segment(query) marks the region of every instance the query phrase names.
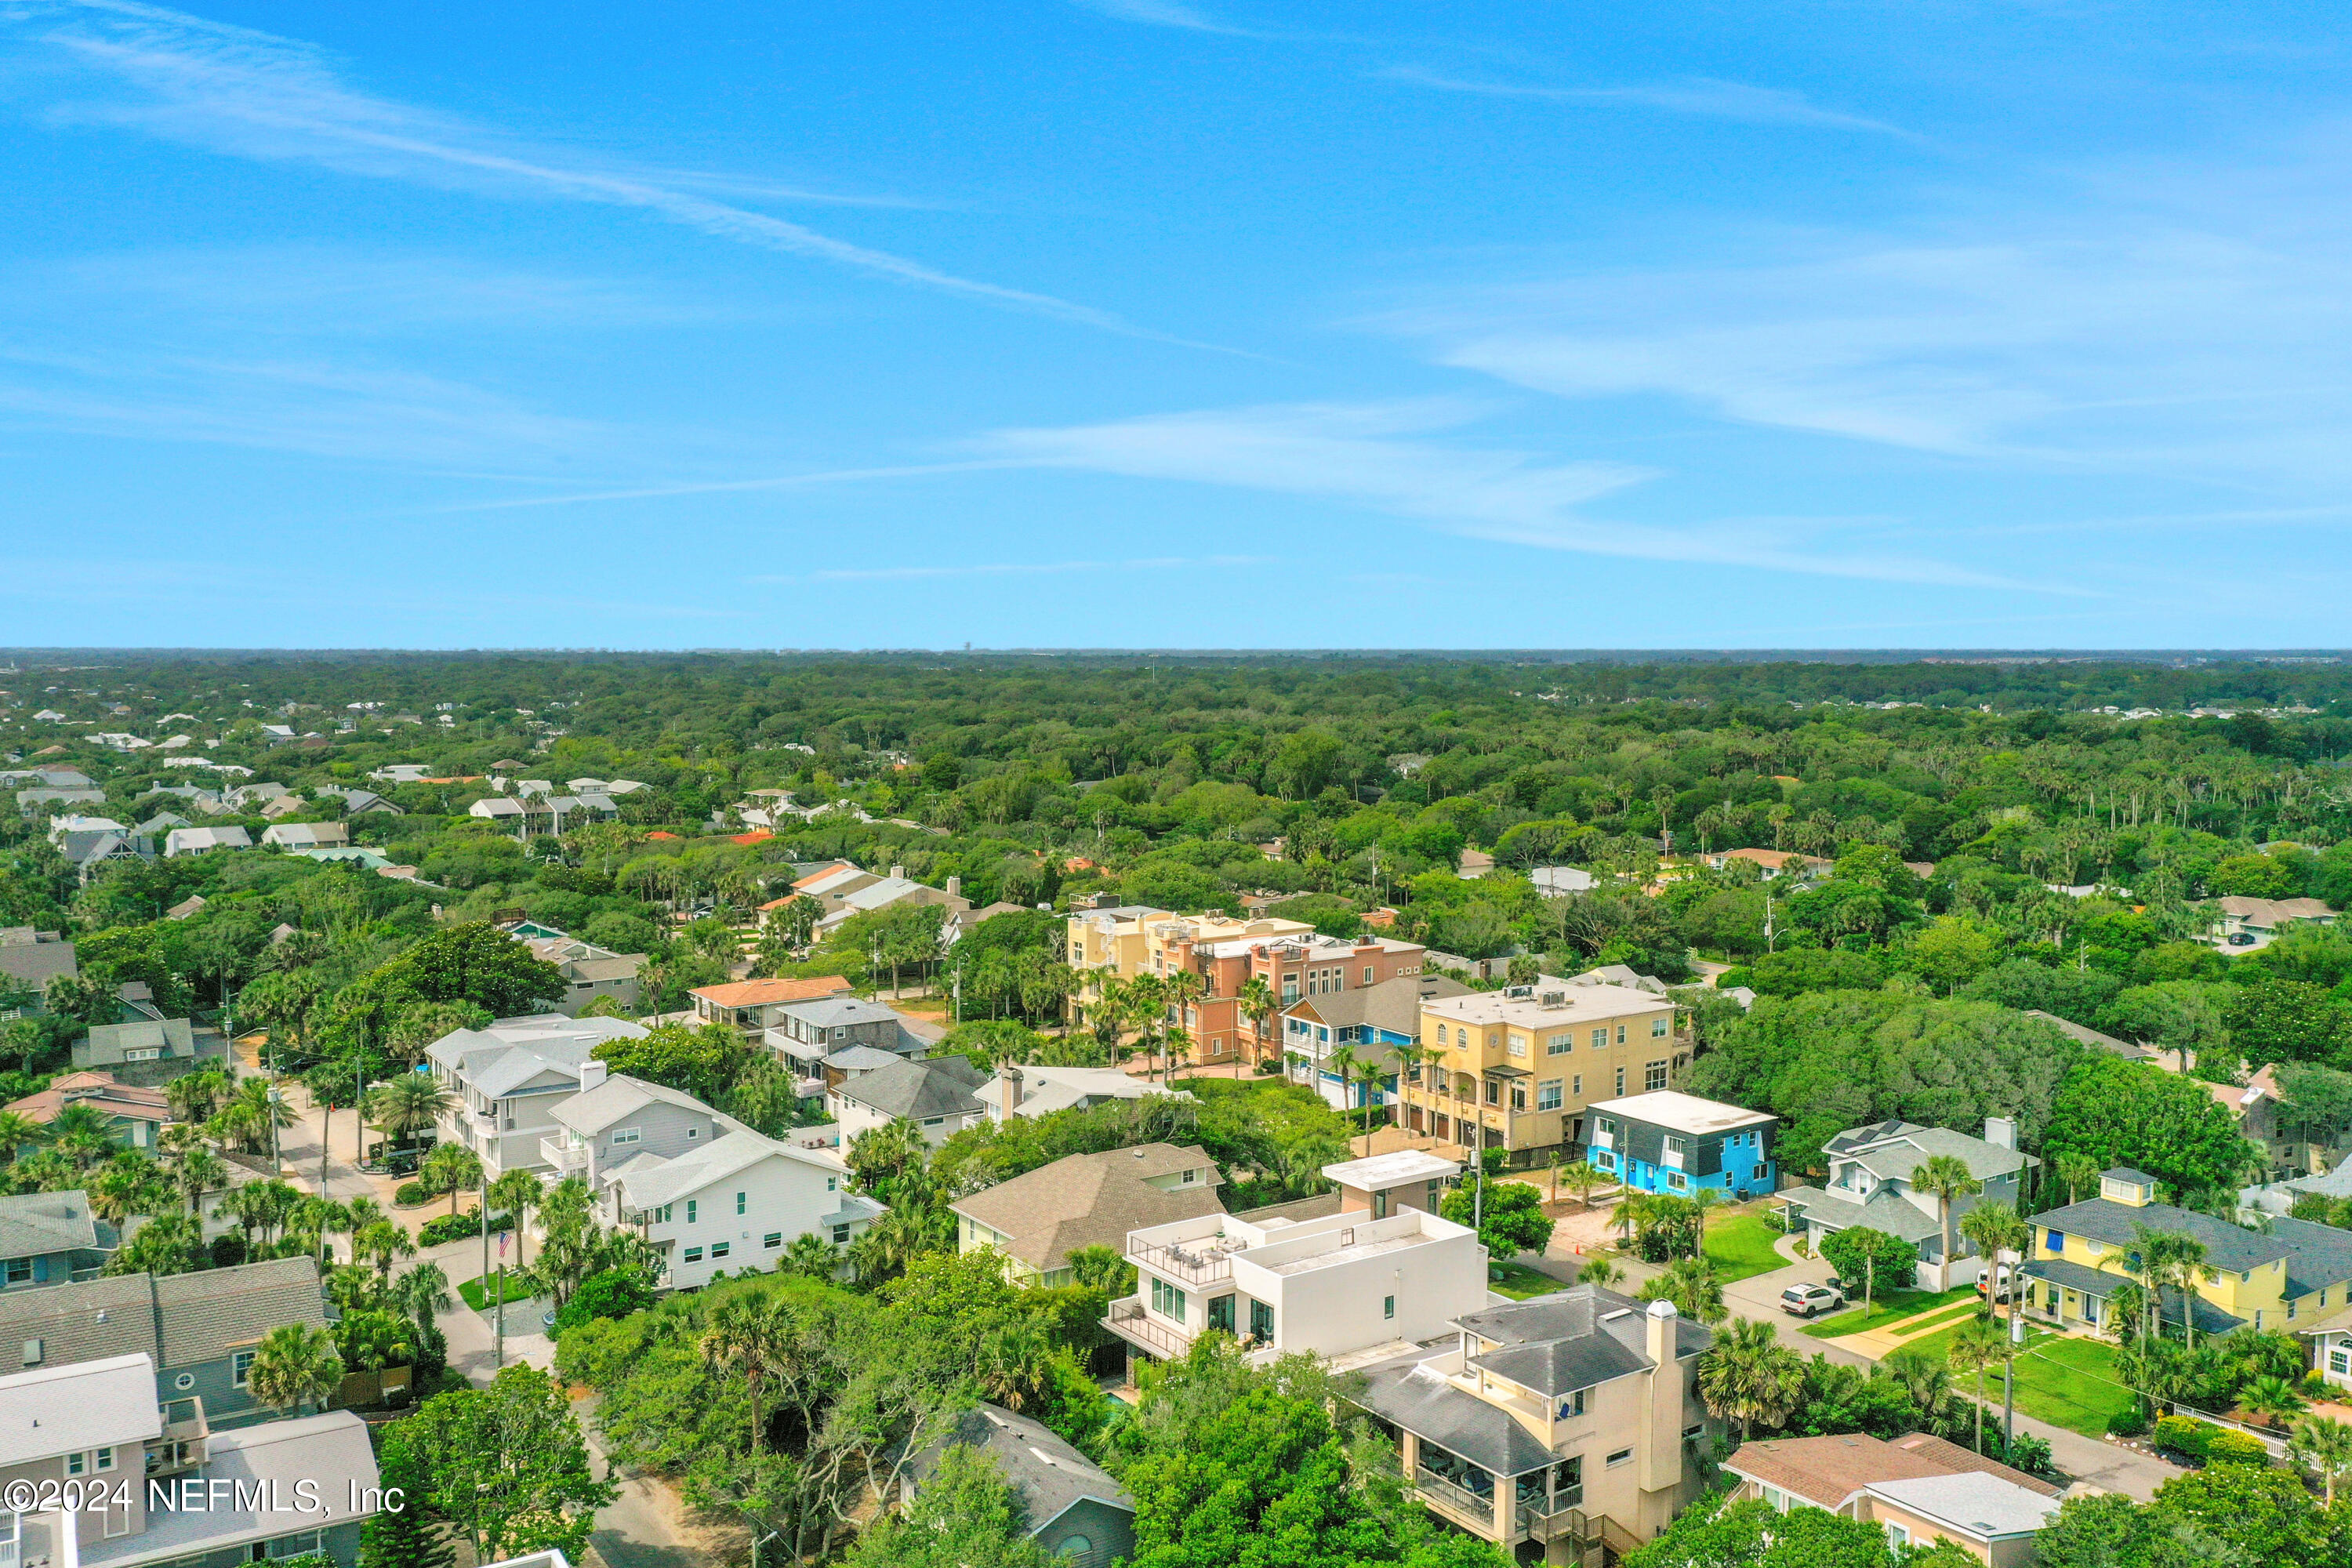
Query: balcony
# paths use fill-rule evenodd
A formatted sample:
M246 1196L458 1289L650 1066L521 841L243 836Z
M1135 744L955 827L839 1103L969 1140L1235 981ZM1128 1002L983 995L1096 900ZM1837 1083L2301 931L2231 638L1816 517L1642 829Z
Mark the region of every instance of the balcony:
M1103 1324L1109 1331L1151 1356L1168 1360L1181 1359L1189 1353L1194 1337L1148 1316L1139 1297L1127 1297L1112 1301Z
M541 1159L551 1167L560 1177L583 1174L587 1166L589 1152L585 1145L572 1146L565 1135L556 1134L541 1138L539 1146Z
M1515 1527L1520 1539L1547 1542L1556 1540L1583 1541L1589 1537L1597 1542L1599 1532L1591 1527L1581 1509L1581 1488L1552 1500L1549 1511L1536 1503L1520 1503L1515 1509Z
M1147 1267L1169 1279L1200 1287L1217 1283L1232 1278L1231 1253L1248 1245L1239 1238L1213 1234L1190 1246L1182 1242L1161 1245L1139 1243L1135 1233L1129 1233L1127 1252L1129 1258L1139 1266Z
M1412 1481L1415 1492L1439 1514L1486 1541L1496 1539L1492 1498L1482 1499L1469 1489L1423 1467L1416 1467Z
M188 1396L163 1404L158 1407L163 1420L162 1432L146 1447L144 1473L151 1478L163 1477L203 1465L207 1456L208 1425L200 1396Z

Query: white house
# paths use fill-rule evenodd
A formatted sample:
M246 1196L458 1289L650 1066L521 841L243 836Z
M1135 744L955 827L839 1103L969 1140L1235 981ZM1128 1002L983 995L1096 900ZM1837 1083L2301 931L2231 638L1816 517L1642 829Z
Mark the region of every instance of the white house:
M1268 1355L1305 1351L1335 1361L1402 1355L1487 1305L1487 1254L1475 1232L1418 1205L1458 1165L1407 1151L1414 1166L1392 1184L1375 1160L1327 1167L1324 1173L1360 1200L1373 1195L1347 1181L1370 1182L1383 1200L1381 1218L1368 1206L1297 1221L1213 1213L1129 1233L1125 1252L1139 1274L1138 1294L1112 1302L1105 1325L1146 1356L1169 1360L1184 1355L1199 1334L1213 1328L1240 1337Z
M497 1020L483 1030L459 1029L433 1043L425 1053L432 1070L457 1103L437 1119L438 1139L459 1143L481 1156L490 1180L509 1169L545 1169L550 1165L541 1142L559 1128L551 1114L557 1103L579 1093L596 1047L611 1039L644 1037L647 1030L635 1021L606 1017L572 1019L554 1013ZM593 1064L601 1082L603 1064Z
M929 1143L936 1147L952 1134L984 1120L982 1103L975 1092L985 1076L963 1056L954 1054L925 1060L897 1060L870 1071L847 1076L825 1092L826 1107L845 1142L864 1131L901 1120L916 1122Z
M165 838L164 858L174 858L209 852L215 849L252 847L252 839L245 827L240 825L217 827L186 827L173 829Z
M1172 1094L1186 1100L1194 1098L1188 1093L1133 1077L1119 1069L1006 1063L976 1091L990 1121L1001 1122L1010 1116L1034 1118L1066 1109L1087 1109L1116 1100L1135 1100L1156 1094Z

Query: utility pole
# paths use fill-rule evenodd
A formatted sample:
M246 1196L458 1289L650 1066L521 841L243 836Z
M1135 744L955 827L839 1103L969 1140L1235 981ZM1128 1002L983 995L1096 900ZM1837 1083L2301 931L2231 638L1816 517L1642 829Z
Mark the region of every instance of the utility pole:
M2009 1309L2009 1352L2004 1368L2003 1462L2011 1462L2014 1438L2014 1362L2023 1339L2023 1322L2018 1293L2020 1287L2018 1273L2013 1269L2011 1276L2011 1289Z
M502 1231L499 1239L499 1258L497 1278L494 1342L494 1367L499 1370L503 1370L503 1352L506 1269L505 1258L507 1234Z
M490 1270L489 1236L488 1222L489 1215L487 1171L484 1166L480 1181L480 1218L484 1281L487 1286Z

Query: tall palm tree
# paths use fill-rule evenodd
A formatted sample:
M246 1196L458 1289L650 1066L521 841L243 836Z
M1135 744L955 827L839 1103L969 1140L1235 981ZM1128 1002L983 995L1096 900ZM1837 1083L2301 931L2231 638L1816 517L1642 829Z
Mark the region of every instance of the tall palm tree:
M184 1123L200 1123L209 1119L232 1089L227 1075L217 1070L209 1069L187 1075L174 1080L166 1087L167 1100L174 1117Z
M108 1157L116 1146L110 1121L105 1113L84 1102L68 1103L48 1124L47 1142L51 1148L70 1161L78 1170L84 1170Z
M428 1073L409 1072L397 1075L372 1093L367 1110L373 1124L389 1139L398 1141L430 1129L453 1102L452 1094Z
M1360 1058L1351 1046L1343 1044L1328 1051L1321 1067L1338 1074L1341 1087L1342 1115L1353 1121L1352 1096L1356 1084Z
M2208 1252L2204 1243L2186 1232L2168 1233L2162 1257L2168 1275L2181 1293L2185 1348L2195 1351L2194 1309L2199 1300L2198 1285L2217 1281L2221 1273L2207 1262Z
M751 1452L756 1456L761 1449L763 1425L760 1401L760 1383L778 1357L786 1325L782 1309L773 1297L731 1296L722 1300L711 1312L698 1345L706 1364L718 1371L735 1370L743 1373L751 1396Z
M446 1273L437 1264L427 1261L404 1271L385 1291L387 1299L411 1317L421 1328L431 1327L437 1312L455 1310L455 1302Z
M206 1192L226 1184L229 1177L228 1167L225 1162L207 1149L197 1147L189 1150L180 1156L173 1167L173 1175L180 1187L189 1213L201 1215Z
M1589 1209L1591 1205L1591 1191L1601 1181L1601 1173L1587 1160L1579 1159L1556 1167L1554 1173L1555 1194L1559 1184L1564 1183L1577 1191L1580 1204Z
M1169 1033L1171 1040L1176 1028L1190 1030L1191 1026L1186 1016L1187 1010L1207 994L1207 986L1204 977L1192 970L1180 970L1167 977L1165 984L1166 1001L1171 1014Z
M1741 1318L1717 1329L1711 1345L1697 1357L1696 1390L1711 1413L1736 1422L1742 1441L1755 1426L1778 1427L1799 1407L1804 1397L1805 1366L1799 1353L1781 1343L1772 1324Z
M1720 1189L1701 1185L1694 1188L1687 1201L1691 1207L1694 1223L1694 1257L1704 1258L1704 1246L1706 1219L1708 1209L1725 1205L1730 1200Z
M2152 1340L2161 1335L2161 1292L2170 1275L2169 1258L2172 1249L2168 1233L2135 1221L2130 1242L2124 1248L2106 1247L2095 1264L2103 1272L2112 1263L2136 1277L2140 1294L2139 1310L2141 1336Z
M269 1331L257 1344L248 1373L248 1389L258 1401L284 1413L314 1404L324 1405L341 1384L344 1369L327 1330L302 1324L287 1324Z
M1652 1196L1626 1187L1612 1211L1612 1220L1622 1241L1628 1241L1646 1222L1654 1206Z
M840 1266L840 1250L823 1235L812 1231L794 1237L784 1250L776 1266L778 1273L799 1275L810 1279L830 1280L837 1275Z
M1957 1328L1948 1347L1947 1363L1956 1373L1974 1373L1976 1384L1975 1441L1977 1453L1983 1453L1983 1425L1985 1406L1985 1377L1990 1367L2000 1362L2007 1344L2007 1335L2002 1326L1983 1318L1968 1318Z
M1253 1022L1255 1036L1255 1058L1263 1061L1269 1041L1269 1025L1280 1010L1280 1003L1271 984L1264 974L1252 974L1240 987L1237 993L1239 1010Z
M1636 1297L1643 1301L1671 1300L1683 1315L1711 1324L1720 1321L1726 1314L1722 1283L1712 1266L1700 1258L1681 1258L1669 1262L1664 1272L1643 1284Z
M1954 1247L1953 1208L1958 1200L1982 1193L1983 1184L1973 1176L1965 1161L1953 1154L1935 1155L1914 1168L1910 1177L1912 1188L1937 1200L1942 1247L1940 1275L1944 1288L1949 1288Z
M1124 1012L1126 1024L1139 1032L1139 1044L1148 1056L1147 1076L1156 1069L1160 1036L1167 1019L1167 984L1159 975L1147 973L1137 975L1126 987Z
M2053 1173L2067 1191L2069 1203L2080 1202L2083 1190L2096 1184L2100 1173L2098 1163L2088 1154L2070 1152L2059 1155L2053 1163Z
M2322 1482L2326 1505L2332 1509L2336 1503L2339 1479L2352 1475L2352 1424L2317 1416L2305 1418L2296 1426L2287 1453L2292 1461L2315 1473Z
M516 1233L519 1267L527 1267L527 1233L529 1217L537 1208L545 1190L537 1178L527 1171L518 1169L504 1173L489 1185L488 1197L494 1212L505 1212L512 1215Z
M24 1152L45 1141L47 1130L18 1112L0 1110L0 1163L12 1163Z
M415 1256L417 1250L415 1243L404 1226L388 1218L378 1218L354 1230L352 1243L354 1261L373 1263L377 1270L380 1287L389 1288L392 1266L399 1259Z
M421 1173L428 1187L449 1194L451 1216L457 1215L458 1194L479 1185L485 1172L479 1155L459 1144L443 1144L435 1148L423 1163Z
M2011 1279L2012 1294L2020 1286L2013 1265L2031 1243L2031 1227L2018 1216L2013 1205L2003 1201L1979 1205L1959 1219L1958 1230L1987 1261L1989 1279L1985 1303L1990 1313L2005 1254L2012 1264Z

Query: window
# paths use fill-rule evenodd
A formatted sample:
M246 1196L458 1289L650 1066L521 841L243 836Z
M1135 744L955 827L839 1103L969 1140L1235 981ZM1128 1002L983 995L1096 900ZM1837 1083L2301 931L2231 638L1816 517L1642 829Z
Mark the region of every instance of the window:
M829 1175L826 1179L826 1190L829 1194L837 1191L839 1177Z
M1369 986L1374 984L1375 969L1371 966L1365 966L1362 971L1362 984Z
M1151 1306L1154 1310L1176 1321L1186 1321L1187 1297L1185 1291L1154 1277L1151 1281Z
M1682 1157L1687 1155L1687 1142L1685 1139L1673 1134L1665 1134L1663 1138L1664 1152L1671 1156Z
M1615 1069L1615 1094L1622 1097L1624 1093L1626 1071L1624 1068L1621 1066Z
M1581 1087L1581 1075L1574 1075L1571 1079L1570 1093L1580 1100L1583 1093Z
M739 1216L746 1214L746 1193L739 1190L735 1194L736 1213Z
M925 1129L929 1129L943 1126L946 1119L942 1117L923 1118L921 1124Z
M2053 1229L2045 1232L2045 1249L2053 1254L2063 1253L2065 1245L2065 1237L2064 1233Z
M1556 1420L1566 1420L1585 1415L1588 1389L1578 1389L1560 1395Z
M1526 1090L1524 1085L1516 1082L1512 1085L1510 1093L1511 1106L1514 1111L1524 1111L1527 1108Z
M763 1248L773 1250L781 1247L783 1241L782 1233L779 1232L767 1233L763 1238Z
M1666 1184L1670 1191L1676 1193L1685 1192L1689 1185L1688 1179L1682 1172L1669 1171L1666 1174Z
M232 1386L241 1389L247 1387L250 1369L257 1352L249 1349L233 1352L232 1358Z
M2328 1368L2331 1373L2339 1375L2352 1374L2352 1350L2336 1348L2329 1351L2328 1357Z
M1564 1031L1547 1036L1545 1040L1546 1055L1567 1054L1572 1050L1573 1031Z
M1441 1022L1437 1026L1436 1035L1436 1042L1441 1047L1448 1045L1448 1026Z
M697 1264L702 1261L703 1254L703 1249L698 1247L686 1248L683 1255L683 1262L689 1264Z
M32 1279L33 1262L29 1258L7 1259L5 1263L5 1282L9 1285L26 1283Z
M1668 1064L1663 1060L1646 1064L1644 1075L1644 1086L1646 1091L1656 1091L1665 1089L1668 1082Z
M832 1239L835 1246L846 1245L850 1238L850 1226L846 1223L835 1225L832 1228Z
M687 1137L690 1142L698 1138L699 1128L689 1126L687 1131Z
M1555 1079L1538 1081L1537 1108L1539 1111L1559 1110L1562 1104L1562 1080Z
M89 1456L83 1452L75 1452L66 1456L66 1472L68 1476L72 1477L84 1475L88 1471Z
M1631 1447L1610 1453L1605 1459L1605 1468L1617 1468L1630 1461L1633 1452Z
M111 1470L115 1464L115 1449L111 1447L100 1448L95 1451L95 1470L101 1472Z
M1528 1053L1528 1044L1526 1037L1511 1034L1507 1037L1508 1043L1508 1054L1513 1057L1525 1058Z
M1593 1028L1591 1033L1591 1044L1594 1049L1605 1048L1609 1042L1609 1032L1606 1026Z
M136 1047L125 1049L123 1058L126 1062L152 1060L160 1058L162 1053L160 1047Z
M1384 1321L1395 1319L1395 1296L1391 1294L1383 1297L1383 1315Z
M1783 1490L1768 1485L1761 1488L1763 1500L1776 1511L1785 1514L1790 1510L1791 1501L1790 1494Z
M1890 1548L1899 1551L1907 1548L1911 1542L1911 1533L1906 1526L1888 1521L1884 1526Z
M1613 1172L1616 1167L1615 1154L1607 1151L1597 1151L1591 1157L1591 1163L1598 1169L1604 1172Z
M616 1129L611 1136L610 1142L615 1146L639 1143L642 1137L642 1130L635 1127Z
M689 1199L688 1203L687 1223L690 1225L698 1223L698 1200Z
M729 1256L731 1249L731 1243L719 1243L711 1245L709 1251L711 1258L715 1260Z
M174 1382L175 1388L181 1392L186 1392L194 1388L195 1382L194 1373L184 1372L176 1375Z
M1501 1084L1499 1079L1489 1079L1485 1080L1485 1102L1489 1105L1499 1105L1501 1100Z
M848 1034L847 1026L835 1026L833 1033L833 1038L836 1044L846 1040Z
M665 1205L653 1211L652 1218L655 1223L665 1224L670 1223L672 1216L672 1205Z
M1180 1184L1192 1184L1196 1182L1198 1173L1197 1168L1186 1168L1181 1173Z
M1670 1026L1670 1017L1665 1015L1652 1019L1650 1033L1653 1038L1665 1037L1668 1034Z

